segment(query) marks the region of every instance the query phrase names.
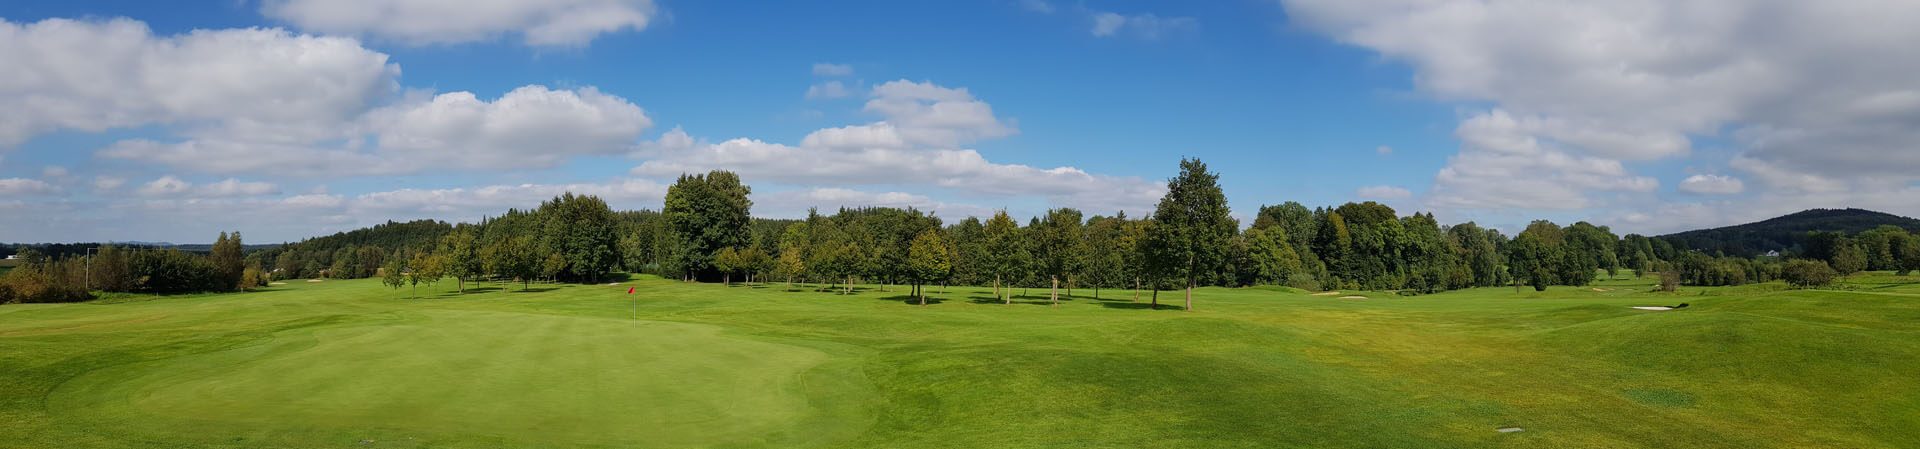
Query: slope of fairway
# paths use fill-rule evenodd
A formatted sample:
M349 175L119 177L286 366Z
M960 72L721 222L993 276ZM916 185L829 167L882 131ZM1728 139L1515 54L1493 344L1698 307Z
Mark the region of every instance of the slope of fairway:
M1077 291L1052 308L1042 290L1022 292L1007 306L983 289L934 290L932 305L919 308L897 288L844 295L780 286L728 286L643 280L612 286L540 286L455 294L443 284L413 301L372 281L299 283L254 293L0 308L1 439L28 448L187 447L1296 447L1606 447L1920 447L1920 383L1920 284L1912 278L1870 274L1844 291L1795 291L1772 285L1651 293L1644 278L1540 292L1488 288L1407 298L1384 292L1342 292L1361 301L1280 289L1202 289L1193 312L1153 307L1125 291ZM1681 303L1691 307L1659 313L1629 307Z
M671 447L697 443L755 441L788 428L810 411L801 375L830 358L824 353L803 347L724 337L714 326L486 312L429 311L361 325L278 331L266 341L223 351L120 366L90 373L60 386L48 400L61 419L90 420L109 430L130 422L146 431L179 426L172 419L184 418L269 427L290 423L343 430L376 428L391 436L495 436L507 442L524 433L566 441L647 442ZM854 415L819 424L860 426L862 416Z

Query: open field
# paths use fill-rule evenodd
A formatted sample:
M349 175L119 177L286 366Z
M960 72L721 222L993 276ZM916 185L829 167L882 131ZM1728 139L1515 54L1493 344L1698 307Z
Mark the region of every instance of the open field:
M1317 296L1284 289L1202 289L1194 312L1148 309L1125 291L1081 291L1057 308L1046 306L1044 289L1002 306L984 289L951 289L926 308L909 305L901 287L846 296L772 286L726 286L643 279L612 286L534 286L534 292L492 290L456 296L446 281L413 300L372 280L290 283L253 293L155 298L127 296L84 304L0 306L0 442L23 448L196 447L868 447L872 448L1043 447L1792 447L1920 447L1920 279L1872 275L1853 278L1852 291L1792 291L1775 284L1648 294L1649 280L1624 280L1544 292L1488 288L1408 298L1366 291ZM1629 308L1682 302L1692 306L1667 313Z

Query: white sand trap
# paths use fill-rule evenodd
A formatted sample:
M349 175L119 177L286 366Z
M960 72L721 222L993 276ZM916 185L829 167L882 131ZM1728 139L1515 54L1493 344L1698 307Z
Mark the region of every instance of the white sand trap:
M1592 288L1591 290L1594 292L1607 292L1611 290L1599 288Z
M1343 296L1338 299L1367 299L1367 297L1361 296Z
M323 282L323 280L319 279L310 279L305 282L315 283L319 282Z
M1634 306L1633 309L1655 311L1666 311L1673 310L1673 307L1661 306Z
M615 283L610 283L604 285L610 286L614 286L619 284L616 281Z
M273 282L268 285L287 285L287 283L285 282Z
M1509 433L1520 432L1525 429L1518 427L1502 427L1496 429L1497 432L1504 433Z
M1310 296L1333 296L1340 295L1340 291L1329 291L1327 292L1314 293Z

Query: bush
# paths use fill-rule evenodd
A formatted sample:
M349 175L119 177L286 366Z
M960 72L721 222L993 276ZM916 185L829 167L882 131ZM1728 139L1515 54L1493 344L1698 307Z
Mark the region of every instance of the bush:
M75 264L68 262L53 263L52 262L23 266L0 276L0 303L44 303L85 301L93 297L79 282L67 282L60 277L62 268L70 268Z
M1296 273L1289 276L1284 284L1286 286L1301 289L1307 291L1320 291L1321 284L1313 276L1302 273Z
M1785 263L1782 269L1782 278L1790 284L1801 287L1810 287L1829 285L1838 277L1838 273L1823 261L1803 259L1795 259Z
M1668 292L1676 291L1681 279L1680 273L1670 269L1659 273L1660 281L1659 287L1661 291Z

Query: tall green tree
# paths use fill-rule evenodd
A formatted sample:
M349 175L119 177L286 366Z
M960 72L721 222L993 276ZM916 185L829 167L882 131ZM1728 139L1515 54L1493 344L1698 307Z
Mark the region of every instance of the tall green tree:
M977 217L971 216L947 228L948 236L956 249L956 257L953 269L954 282L969 285L986 285L992 276L990 270L986 268L989 260L983 222Z
M557 280L596 282L619 263L619 238L616 232L616 216L603 199L589 195L575 195L569 192L542 203L535 214L539 219L539 232L545 248L563 261L558 272L548 276Z
M1497 230L1482 228L1472 221L1450 227L1447 231L1449 237L1459 248L1458 258L1470 273L1470 286L1489 287L1501 285L1505 282L1505 259L1498 246L1503 239Z
M1841 276L1849 275L1866 269L1868 265L1867 252L1859 245L1849 239L1842 239L1834 251L1830 265Z
M1094 290L1094 298L1100 298L1100 289L1122 286L1131 281L1134 270L1130 262L1135 251L1136 239L1128 232L1132 224L1122 212L1113 217L1096 216L1089 220L1085 230L1086 256L1084 260L1083 275Z
M381 269L382 279L382 283L396 290L406 285L407 279L405 273L406 267L403 259L399 257L393 257L388 259L386 264Z
M806 260L809 244L808 236L809 228L807 223L803 222L786 227L781 235L779 254L774 272L786 279L788 289L792 290L794 277L803 277L807 271Z
M1070 208L1050 209L1030 232L1033 237L1037 266L1048 279L1051 286L1050 299L1057 307L1059 295L1059 287L1064 280L1069 286L1069 296L1076 276L1082 271L1087 252L1083 229L1083 216L1080 211Z
M1302 266L1297 254L1289 242L1285 228L1275 226L1264 228L1251 228L1244 233L1248 246L1248 252L1255 284L1284 285L1294 276L1300 274Z
M243 250L243 245L240 234L236 231L230 234L226 232L221 232L211 249L209 257L218 271L219 278L230 289L240 289L240 281L245 269Z
M1011 296L1011 289L1003 290L1006 281L1010 279L1019 279L1024 273L1031 256L1019 226L1004 210L999 210L984 226L986 256L984 262L993 279L996 297L1001 298L1005 304L1010 304Z
M1530 285L1537 291L1544 291L1549 286L1559 283L1559 276L1563 270L1557 269L1567 260L1562 249L1564 245L1558 235L1559 228L1549 222L1539 221L1515 237L1508 245L1507 257L1511 273L1516 282Z
M442 258L432 253L424 251L418 251L409 258L406 267L406 278L413 291L413 297L418 298L417 289L419 284L424 283L433 284L444 276L445 269L442 262ZM395 259L400 259L396 255Z
M464 294L464 281L484 273L484 265L480 255L480 246L472 226L463 225L441 239L439 252L443 257L446 274L456 279L458 293Z
M750 229L751 189L743 183L737 175L728 171L716 170L703 175L682 175L668 190L662 212L668 234L674 243L667 264L686 279L693 280L701 274L713 272L712 257L722 248L743 246L750 243Z
M1152 263L1164 278L1183 279L1186 292L1186 310L1192 311L1192 291L1198 279L1216 274L1224 267L1226 242L1236 233L1237 224L1231 217L1226 198L1218 183L1218 176L1210 172L1200 159L1182 159L1180 174L1168 181L1167 192L1157 205L1153 218L1154 224L1149 230Z
M733 247L725 247L716 252L712 260L712 266L722 274L723 284L727 285L731 285L731 275L744 267L743 259L739 250Z
M929 229L924 231L911 242L909 251L908 268L914 283L913 294L918 297L921 307L926 305L925 285L947 279L951 274L955 250L937 229Z

